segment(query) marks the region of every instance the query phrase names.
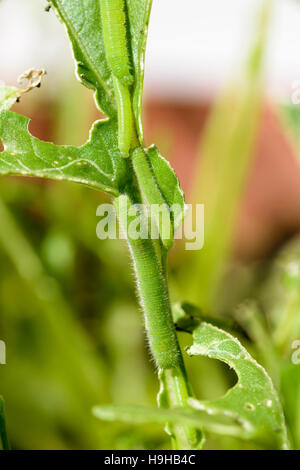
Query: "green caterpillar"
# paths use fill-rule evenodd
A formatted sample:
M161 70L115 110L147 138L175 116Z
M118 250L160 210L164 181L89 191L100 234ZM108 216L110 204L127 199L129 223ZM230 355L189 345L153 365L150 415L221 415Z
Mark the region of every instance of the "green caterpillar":
M114 77L114 86L117 103L118 111L118 146L120 151L124 157L129 157L129 150L131 145L133 121L132 117L131 98L129 88L123 85L118 79Z
M124 0L100 0L102 28L105 51L107 61L113 75L113 79L118 112L118 146L120 151L124 157L128 156L131 144L132 132L132 118L131 97L129 88L133 81L133 77L131 73L128 53L126 33L126 21L124 5Z
M142 148L136 148L132 154L132 161L134 170L140 187L149 205L153 207L155 206L162 209L162 215L158 211L153 213L159 231L160 237L165 248L170 249L173 243L174 235L173 221L171 219L171 214L170 209L166 201L156 180L145 152ZM164 219L168 216L168 220Z
M127 86L131 85L133 81L133 77L130 70L130 66L128 54L126 32L126 21L124 7L124 0L100 0L103 36L107 62L114 76L120 80L123 84Z

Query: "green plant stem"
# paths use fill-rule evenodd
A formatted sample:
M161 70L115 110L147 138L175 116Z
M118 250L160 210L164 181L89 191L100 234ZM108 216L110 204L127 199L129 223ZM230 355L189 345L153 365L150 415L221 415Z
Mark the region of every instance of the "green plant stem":
M10 445L7 432L6 427L4 412L4 403L2 397L0 397L0 449L3 450L10 450Z
M121 196L115 200L115 204L120 221L126 235L134 264L137 280L141 303L145 314L146 329L149 339L150 347L157 365L160 369L180 368L183 366L183 362L172 318L167 283L161 268L161 263L154 242L149 238L134 239L130 235L130 225L138 215L135 210L130 211L134 207L127 196Z
M160 392L158 396L158 405L163 408L174 408L187 407L187 399L192 396L191 390L184 366L182 369L175 368L164 370L160 370L159 375L161 386ZM175 424L173 426L167 425L167 431L171 436L173 446L175 450L187 450L201 448L202 436L201 432L187 425Z
M167 282L154 241L149 238L143 239L135 239L130 236L130 224L136 217L136 211L127 196L121 196L115 200L115 205L119 219L127 238L134 265L141 304L145 315L145 325L151 351L154 359L159 369L159 373L165 384L166 395L160 401L160 405L172 408L187 406L187 398L191 395L181 351L172 318ZM172 430L174 445L177 449L190 449L191 429L177 424ZM145 216L141 212L141 217Z

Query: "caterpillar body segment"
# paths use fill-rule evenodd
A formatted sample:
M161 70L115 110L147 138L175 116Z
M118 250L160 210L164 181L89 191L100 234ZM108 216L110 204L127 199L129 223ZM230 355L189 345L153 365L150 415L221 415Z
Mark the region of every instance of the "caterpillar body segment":
M130 92L128 87L123 85L121 81L114 77L114 86L117 104L118 114L118 146L121 153L124 158L128 157L131 144L133 124L132 110L131 101L131 97Z
M133 76L130 69L130 66L126 33L126 20L124 6L124 0L100 0L101 14L102 27L106 58L113 75L121 81L124 85L129 86L133 83Z
M133 82L133 77L130 70L130 66L126 33L126 28L125 5L124 0L100 0L102 28L106 59L112 72L114 88L118 114L118 147L123 157L128 157L131 144L133 126L132 107L131 101L130 86Z

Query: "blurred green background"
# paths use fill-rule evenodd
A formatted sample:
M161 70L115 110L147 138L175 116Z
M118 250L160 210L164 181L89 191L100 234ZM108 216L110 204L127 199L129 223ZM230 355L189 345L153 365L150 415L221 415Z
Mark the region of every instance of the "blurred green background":
M98 240L96 236L96 206L110 200L101 194L74 184L2 177L0 187L0 337L7 345L7 365L0 365L0 392L5 398L8 433L14 449L164 449L169 447L168 437L160 426L133 426L98 422L91 414L92 405L103 403L155 405L158 386L155 367L147 349L141 313L135 296L135 285L126 245L123 241ZM187 252L179 241L170 255L169 276L172 301L189 301L200 307L205 315L221 316L259 362L265 366L280 392L293 444L300 449L300 365L292 363L293 341L300 339L300 218L295 201L300 205L300 172L297 159L300 123L299 107L267 101L263 77L271 11L260 10L255 18L249 47L244 52L243 64L214 100L189 102L148 98L145 107L147 143L154 141L175 166L190 203L205 203L205 247L199 252ZM13 110L32 117L31 131L35 136L58 143L82 144L85 140L91 123L98 118L91 94L77 83L71 74L49 93L46 85L23 99ZM197 397L205 400L220 396L237 381L233 372L217 361L186 357L188 372ZM245 449L254 447L235 439L208 435L206 449ZM282 175L284 183L280 190L269 175ZM180 334L183 349L190 341L188 335ZM282 198L278 208L279 194L290 194L290 198ZM267 153L270 166L263 164ZM281 157L272 160L273 151Z

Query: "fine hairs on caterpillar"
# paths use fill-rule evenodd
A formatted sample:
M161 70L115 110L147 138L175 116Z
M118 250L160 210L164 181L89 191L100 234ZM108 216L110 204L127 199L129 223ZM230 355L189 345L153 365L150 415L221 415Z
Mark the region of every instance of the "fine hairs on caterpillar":
M146 331L148 332L149 344L157 365L161 369L169 369L178 366L179 356L179 349L176 334L173 326L173 322L164 279L152 239L140 239L134 240L125 232L134 263L134 267L137 275L139 292L141 301L145 316ZM128 197L123 195L115 199L115 205L118 216L123 229L129 225L134 216L129 212L132 205ZM162 311L169 312L169 315L161 315ZM156 273L155 277L153 274L154 270Z
M133 77L130 68L128 49L126 34L126 27L125 4L124 0L100 0L102 29L104 42L106 59L112 73L118 112L118 125L119 129L118 136L118 145L123 157L128 157L131 144L132 132L132 115L130 89L129 88L133 81Z

